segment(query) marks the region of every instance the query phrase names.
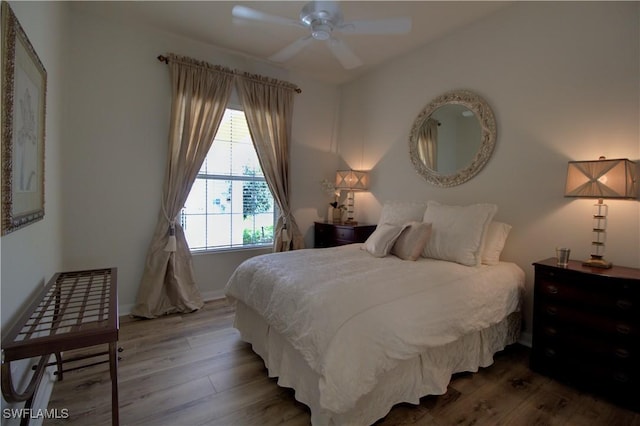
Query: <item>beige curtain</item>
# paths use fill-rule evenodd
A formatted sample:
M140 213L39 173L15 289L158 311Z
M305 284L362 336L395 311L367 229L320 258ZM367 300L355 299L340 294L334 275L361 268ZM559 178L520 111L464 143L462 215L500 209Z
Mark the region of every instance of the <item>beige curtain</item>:
M429 118L425 124L420 130L418 142L418 154L423 163L432 170L437 170L437 145L438 131L437 129L438 123L435 119Z
M247 119L248 125L265 179L279 208L279 215L274 235L274 251L278 252L304 248L303 237L291 213L289 190L289 148L293 107L294 87L283 82L278 82L262 77L246 74L237 76L236 85Z
M180 224L176 219L187 198L194 181L214 138L225 111L232 87L234 76L232 71L187 58L169 55L169 65L172 93L172 101L168 151L162 202L157 225L148 252L144 271L138 292L136 305L131 315L149 318L176 312L189 312L203 307L203 300L194 281L190 251Z

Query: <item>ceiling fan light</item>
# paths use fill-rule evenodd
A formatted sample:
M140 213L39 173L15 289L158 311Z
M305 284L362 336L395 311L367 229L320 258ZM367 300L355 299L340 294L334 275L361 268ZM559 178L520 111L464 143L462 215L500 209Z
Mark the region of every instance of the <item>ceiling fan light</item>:
M321 40L322 41L330 39L332 29L330 25L314 22L313 21L311 25L312 33L312 37L317 40Z

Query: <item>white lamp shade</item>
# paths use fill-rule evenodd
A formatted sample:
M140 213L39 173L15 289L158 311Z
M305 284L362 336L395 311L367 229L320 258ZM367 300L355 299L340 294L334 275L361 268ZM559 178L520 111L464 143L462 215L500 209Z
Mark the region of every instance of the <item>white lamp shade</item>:
M569 161L568 166L565 191L565 196L570 197L599 198L637 198L637 191L636 164L628 159L601 159L593 161Z
M368 172L362 171L348 170L336 171L336 179L335 188L340 189L352 191L367 190L369 185Z

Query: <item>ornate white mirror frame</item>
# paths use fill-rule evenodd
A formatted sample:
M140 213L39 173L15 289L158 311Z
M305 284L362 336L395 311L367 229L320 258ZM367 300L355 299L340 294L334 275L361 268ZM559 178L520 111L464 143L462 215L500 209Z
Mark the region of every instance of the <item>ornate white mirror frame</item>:
M473 92L466 90L453 90L437 97L426 106L417 117L411 130L409 141L410 158L416 170L427 182L440 187L449 187L462 184L477 174L485 165L493 152L496 140L496 125L493 112L485 100ZM429 123L436 123L433 114L439 109L448 105L460 105L471 111L478 122L480 133L480 141L470 141L480 146L469 164L449 174L441 173L434 168L429 166L425 157L429 155L424 153L430 149L425 140Z

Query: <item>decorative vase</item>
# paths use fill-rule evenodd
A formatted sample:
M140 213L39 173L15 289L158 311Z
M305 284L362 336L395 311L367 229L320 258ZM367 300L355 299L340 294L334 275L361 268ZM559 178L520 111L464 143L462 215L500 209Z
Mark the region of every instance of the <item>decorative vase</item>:
M338 208L333 208L332 206L332 219L333 223L341 223L342 221L342 209Z

